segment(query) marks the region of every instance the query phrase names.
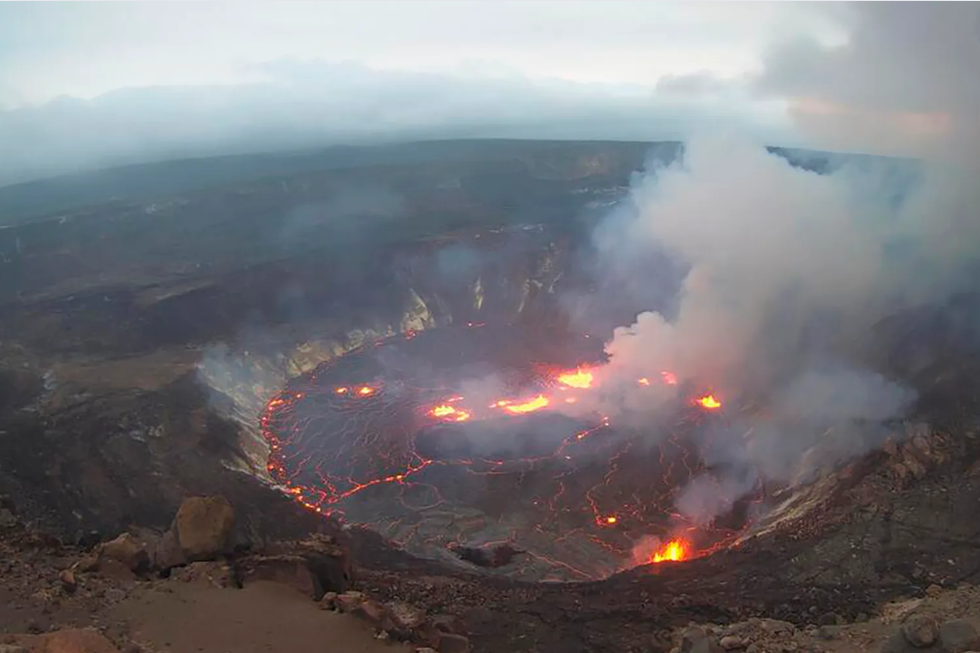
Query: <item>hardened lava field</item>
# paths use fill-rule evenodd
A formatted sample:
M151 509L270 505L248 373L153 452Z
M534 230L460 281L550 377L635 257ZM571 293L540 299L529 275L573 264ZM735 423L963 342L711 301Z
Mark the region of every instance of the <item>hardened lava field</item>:
M519 327L471 327L416 332L378 342L340 357L295 380L269 403L260 423L272 449L269 470L308 508L378 532L416 555L456 562L527 580L584 580L601 578L641 563L689 559L724 543L740 525L736 518L728 528L696 529L672 513L675 494L695 475L708 472L690 436L708 420L723 418L721 406L712 396L682 403L666 432L655 434L617 427L606 415L572 416L559 409L593 391L590 367L601 363L601 344L586 337L560 337ZM653 371L637 385L674 382L668 371Z

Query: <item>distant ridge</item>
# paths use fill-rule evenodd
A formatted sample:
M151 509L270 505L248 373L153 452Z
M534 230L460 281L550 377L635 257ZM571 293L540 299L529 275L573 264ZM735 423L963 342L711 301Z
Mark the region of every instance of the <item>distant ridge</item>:
M576 155L611 150L638 157L640 164L648 148L679 148L680 142L519 140L507 139L468 139L464 140L440 140L365 146L337 146L307 151L283 153L265 153L173 160L116 167L65 175L0 187L0 225L11 225L85 207L116 203L128 203L205 188L269 177L284 177L314 171L369 166L411 165L438 162L469 161L494 162L532 156ZM874 156L813 151L791 148L769 147L769 151L783 156L795 165L823 174L849 161L882 159Z

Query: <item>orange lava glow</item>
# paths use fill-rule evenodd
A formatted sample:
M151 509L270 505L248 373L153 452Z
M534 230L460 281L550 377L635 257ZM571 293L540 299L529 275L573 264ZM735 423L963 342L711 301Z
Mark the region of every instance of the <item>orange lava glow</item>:
M696 399L695 402L703 408L713 410L720 408L722 404L712 393L703 397Z
M357 389L357 393L362 396L367 396L375 393L375 389L369 386L363 386Z
M429 411L430 415L440 418L446 418L455 421L467 421L470 417L470 413L464 410L455 408L449 405L440 405Z
M656 563L667 561L683 561L690 557L689 544L683 540L677 539L667 543L654 553L651 558L651 562Z
M604 519L606 523L611 525L617 523L618 520L616 516L608 516Z
M648 378L644 377L639 379L638 380L638 384L644 386L648 386L650 385L650 381Z
M674 373L667 371L661 372L661 376L664 382L668 385L677 385L678 381L677 377Z
M505 410L514 414L522 414L535 411L548 406L550 402L549 399L539 394L538 396L526 402L504 405ZM498 402L500 405L502 402Z
M337 394L345 394L348 392L348 388L344 387L338 387L333 391Z
M592 372L586 369L579 368L573 372L567 372L563 373L558 376L558 381L568 387L584 389L592 386L593 380L593 376Z

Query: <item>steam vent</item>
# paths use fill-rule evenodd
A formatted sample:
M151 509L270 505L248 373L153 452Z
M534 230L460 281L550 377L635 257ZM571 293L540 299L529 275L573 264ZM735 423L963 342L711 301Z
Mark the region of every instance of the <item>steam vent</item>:
M158 597L161 582L195 606L232 595L248 621L259 580L295 585L332 609L368 620L376 637L441 651L670 651L690 621L731 650L749 649L752 627L764 651L808 637L824 650L895 601L940 601L940 593L980 581L980 445L977 440L978 298L969 288L892 301L894 286L876 285L918 255L891 241L873 267L885 277L830 270L814 254L829 237L823 222L808 224L805 245L784 246L779 262L744 253L724 220L697 217L686 180L712 184L732 172L714 163L715 151L671 143L495 141L446 141L248 160L231 180L218 159L197 159L194 175L165 176L165 163L104 171L125 193L91 199L64 178L0 188L0 529L12 575L45 579L61 602L32 618L38 634L77 606L111 620L140 619L135 597ZM870 166L879 159L760 147L746 155L813 206L846 165ZM773 209L755 193L733 193L724 204L754 216ZM862 239L842 256L863 261ZM766 226L751 238L790 229ZM701 650L687 630L687 650Z

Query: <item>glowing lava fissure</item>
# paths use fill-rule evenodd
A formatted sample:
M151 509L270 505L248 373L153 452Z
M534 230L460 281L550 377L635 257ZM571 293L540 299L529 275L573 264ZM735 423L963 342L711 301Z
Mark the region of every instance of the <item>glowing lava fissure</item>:
M687 560L691 557L691 549L690 545L687 541L680 539L675 539L668 542L651 555L650 563L659 563L667 561L675 562Z
M598 380L589 365L570 366L531 364L513 395L489 401L467 396L431 368L445 354L447 368L460 365L460 352L476 358L523 360L505 350L517 340L510 331L495 335L492 328L420 332L383 341L334 360L291 382L285 391L270 401L261 419L262 432L270 446L269 473L305 506L375 530L425 558L444 554L447 541L511 541L526 554L505 573L523 578L567 580L600 578L637 563L631 552L637 538L668 533L674 526L672 514L674 493L697 474L710 473L684 432L697 428L698 418L681 418L677 430L650 444L632 432L618 431L599 415L584 421L552 411L565 399L584 396ZM667 559L686 560L694 556L692 544L664 553ZM705 533L698 541L710 547L733 534L719 531ZM392 370L389 360L425 361L427 366L411 363ZM447 531L446 513L456 515ZM669 384L665 375L650 375ZM595 354L579 353L579 361Z

